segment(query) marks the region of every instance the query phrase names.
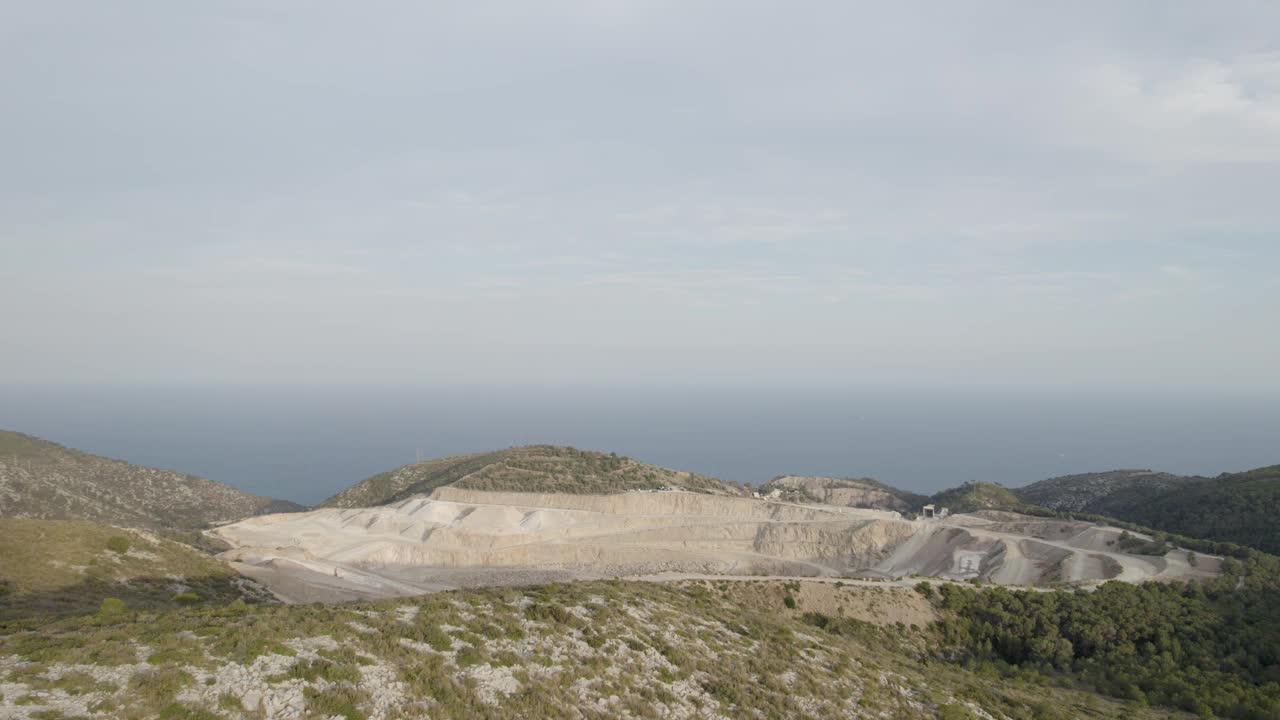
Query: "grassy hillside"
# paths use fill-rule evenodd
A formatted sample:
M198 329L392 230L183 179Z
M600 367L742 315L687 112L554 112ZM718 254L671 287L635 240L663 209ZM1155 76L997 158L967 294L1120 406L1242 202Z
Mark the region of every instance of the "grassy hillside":
M228 566L185 545L142 532L83 521L0 519L0 620L24 617L41 617L97 612L105 598L122 599L128 608L165 609L188 604L223 604L239 598L255 602L268 599L267 594L253 583L238 576Z
M938 508L947 507L952 513L965 512L973 512L986 509L1025 512L1034 508L1020 498L1011 490L995 483L979 481L970 481L958 487L941 491L930 498L929 502L935 504Z
M447 485L473 490L588 494L603 494L670 487L715 494L742 495L748 491L736 484L692 473L663 468L616 455L564 447L537 445L478 454L450 457L409 465L368 478L324 501L320 507L369 507L393 502Z
M173 471L151 468L80 452L21 433L0 430L0 517L20 517L44 519L83 519L115 525L155 529L186 530L202 528L216 522L235 520L269 511L302 509L297 505L250 494L218 482Z
M897 603L918 607L922 599L909 589L865 589L868 622L843 615L836 600L827 607L797 584L756 583L746 599L743 583L695 582L679 586L615 581L450 592L403 600L336 606L260 606L153 613L131 613L57 622L30 631L0 632L0 716L27 717L215 718L294 717L477 719L494 718L828 718L1067 720L1077 718L1183 718L1181 713L1098 696L1049 682L1035 672L973 672L933 656L934 631L887 620ZM855 592L832 587L826 593Z

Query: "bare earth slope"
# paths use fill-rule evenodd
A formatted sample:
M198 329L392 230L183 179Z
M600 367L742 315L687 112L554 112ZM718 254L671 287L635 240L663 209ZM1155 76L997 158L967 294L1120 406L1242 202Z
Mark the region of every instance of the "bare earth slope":
M894 488L869 478L838 478L822 476L804 476L788 475L775 478L760 487L760 494L777 497L784 500L803 502L816 502L841 506L892 510L903 512L915 510L926 501L926 497Z
M167 470L145 467L81 452L21 433L0 431L0 517L55 519L83 519L115 525L155 529L199 529L213 523L231 521L261 513L291 511L302 506L251 494L215 481Z
M299 514L256 517L209 532L234 548L223 555L240 570L272 587L282 599L300 601L386 597L464 585L499 584L533 580L635 576L664 572L738 575L906 577L916 573L950 579L982 578L1005 584L1091 583L1111 579L1131 580L1216 574L1216 559L1202 556L1193 569L1180 549L1161 557L1135 556L1119 550L1119 530L1084 523L1047 520L1008 513L961 514L942 520L906 520L895 512L669 491L592 495L555 493L498 493L445 487L386 506L348 509L328 508Z
M660 467L613 454L546 445L534 445L478 454L454 456L408 465L370 477L324 501L320 507L369 507L392 503L450 485L464 489L521 492L526 491L601 494L640 490L654 490L666 487L720 495L746 495L748 490L737 484L693 473Z

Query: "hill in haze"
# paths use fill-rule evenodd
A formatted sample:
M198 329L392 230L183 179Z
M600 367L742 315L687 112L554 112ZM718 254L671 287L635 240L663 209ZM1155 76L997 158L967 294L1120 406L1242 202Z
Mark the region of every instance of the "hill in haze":
M892 487L871 478L840 478L820 476L805 476L787 475L774 478L759 487L761 495L769 495L776 491L780 499L795 502L812 502L851 507L892 510L902 512L917 511L926 497Z
M404 466L366 479L324 501L319 507L369 507L391 503L446 486L469 490L582 494L608 494L639 490L673 488L718 495L744 496L749 492L738 484L688 472L664 468L613 454L546 445L535 445L477 454L448 457Z
M1176 475L1146 471L1124 470L1068 476L1041 481L1015 491L1019 498L1059 511L1078 511L1111 517L1179 535L1251 546L1272 553L1280 551L1280 466L1271 466L1240 473L1225 473L1215 478Z
M173 530L195 530L213 524L270 512L285 512L303 509L297 504L251 494L218 482L178 472L141 466L69 449L58 444L17 432L0 431L0 518L81 519L121 526Z
M1169 473L1138 469L1123 469L1111 471L1070 475L1047 479L1016 489L1016 495L1027 502L1060 511L1081 512L1121 517L1134 506L1146 502L1156 495L1190 484L1207 480L1202 477L1181 476Z

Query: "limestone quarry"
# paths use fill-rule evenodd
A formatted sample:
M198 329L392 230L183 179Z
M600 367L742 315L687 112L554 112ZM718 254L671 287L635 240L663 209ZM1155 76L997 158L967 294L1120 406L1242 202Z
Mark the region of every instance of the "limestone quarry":
M309 512L255 517L208 531L232 547L222 555L241 572L266 584L282 599L295 602L390 597L465 586L624 576L760 576L857 578L866 581L917 582L916 575L953 580L981 579L1000 584L1040 586L1058 583L1089 585L1112 579L1131 581L1213 576L1217 571L1218 559L1174 549L1159 557L1122 552L1119 529L1082 522L1043 519L1002 512L958 514L942 519L906 519L899 512L704 494L673 490L594 495L489 492L443 487L387 505L368 508L325 508Z

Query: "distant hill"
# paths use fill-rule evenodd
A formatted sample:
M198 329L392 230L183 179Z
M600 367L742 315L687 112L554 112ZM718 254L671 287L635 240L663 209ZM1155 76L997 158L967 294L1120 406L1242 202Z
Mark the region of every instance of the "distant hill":
M1059 511L1087 513L1106 516L1167 532L1197 538L1245 545L1273 553L1280 552L1280 466L1271 466L1241 473L1226 473L1214 478L1176 475L1145 470L1120 470L1060 477L1038 482L1015 491L1020 499Z
M267 590L234 572L230 567L188 546L144 532L77 520L0 519L0 622L11 619L97 612L106 597L121 599L127 609L165 609L210 603L224 604L240 598L253 603L273 601Z
M1061 476L1037 482L1015 490L1016 494L1027 502L1060 511L1093 513L1123 518L1135 508L1159 494L1181 487L1209 480L1202 477L1183 476L1149 470L1124 469L1112 471Z
M81 519L121 526L173 530L195 530L213 523L236 520L263 513L294 511L304 508L293 503L254 495L215 481L167 470L145 467L69 449L54 443L17 432L0 431L0 518Z
M1026 512L1037 508L1024 501L1010 489L995 483L980 481L969 481L958 487L944 490L929 498L929 502L936 505L939 509L945 507L952 513L971 512L982 510L1003 510L1017 512Z
M394 502L448 485L464 489L494 491L585 494L605 494L670 487L711 494L742 496L749 492L738 484L692 473L664 468L613 454L546 445L535 445L477 454L448 457L404 466L366 479L324 501L320 507L369 507Z
M927 500L924 496L895 488L870 478L840 478L821 476L802 476L788 475L775 478L760 486L759 492L766 495L777 491L781 499L796 502L812 502L851 507L893 510L901 512L915 511Z
M1224 474L1211 480L1181 484L1161 493L1116 510L1117 517L1173 533L1247 545L1271 553L1280 553L1280 465L1234 474Z

